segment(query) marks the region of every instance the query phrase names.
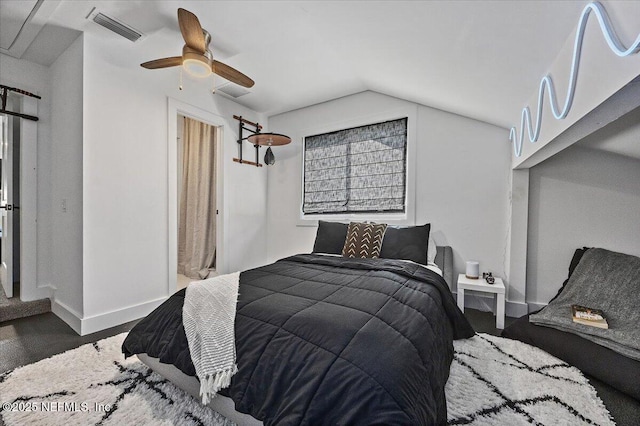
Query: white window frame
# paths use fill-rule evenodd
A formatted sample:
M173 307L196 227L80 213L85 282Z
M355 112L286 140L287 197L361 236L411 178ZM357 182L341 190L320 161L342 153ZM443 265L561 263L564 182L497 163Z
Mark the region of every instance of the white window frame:
M383 113L355 118L350 120L322 125L304 130L301 146L300 183L300 190L299 217L298 226L317 226L318 220L322 220L347 223L353 221L372 221L394 225L411 226L415 225L416 163L417 105L389 111ZM407 118L406 174L405 212L391 213L349 213L339 214L335 213L325 214L303 214L304 189L305 137L384 122Z

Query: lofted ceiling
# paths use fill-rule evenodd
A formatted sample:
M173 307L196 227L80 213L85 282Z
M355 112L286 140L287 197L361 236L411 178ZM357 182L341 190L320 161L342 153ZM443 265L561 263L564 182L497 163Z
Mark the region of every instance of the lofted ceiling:
M133 69L148 60L180 54L183 43L176 18L176 8L182 7L196 14L204 28L211 33L214 57L238 69L256 81L255 86L235 101L259 112L272 115L366 90L371 90L434 107L504 127L518 123L521 109L536 90L540 80L568 37L573 34L579 16L587 1L525 1L212 1L185 1L143 0L131 1L61 0L48 16L42 30L22 55L26 59L49 66L55 43L64 49L81 30L120 44L118 63L125 63ZM141 31L145 35L135 43L123 39L86 18L94 8ZM7 19L21 7L5 5L30 1L1 0L1 19ZM636 36L622 32L621 38ZM149 72L178 72L170 69Z
M605 151L640 160L640 145L639 141L640 129L640 106L634 110L630 112L599 130L589 135L580 141L578 145L583 147Z

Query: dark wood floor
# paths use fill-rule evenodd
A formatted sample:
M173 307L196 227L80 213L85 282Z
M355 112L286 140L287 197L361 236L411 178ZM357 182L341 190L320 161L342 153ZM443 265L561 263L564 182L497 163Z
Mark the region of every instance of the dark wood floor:
M496 328L496 318L494 314L490 312L485 312L469 308L465 308L465 315L477 333L486 333L498 336L501 334L502 330ZM516 320L516 318L505 317L505 328Z
M83 345L130 330L138 322L135 321L85 336L80 336L63 321L54 314L52 312L0 323L0 373L8 371L20 366L35 362Z

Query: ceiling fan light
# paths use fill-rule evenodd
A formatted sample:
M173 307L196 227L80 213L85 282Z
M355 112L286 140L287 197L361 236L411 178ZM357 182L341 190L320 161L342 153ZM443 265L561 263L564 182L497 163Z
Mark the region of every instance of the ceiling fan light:
M192 55L184 55L186 56L183 61L183 68L191 75L195 77L200 78L209 76L212 72L211 63L207 61L205 57L200 56L191 54Z

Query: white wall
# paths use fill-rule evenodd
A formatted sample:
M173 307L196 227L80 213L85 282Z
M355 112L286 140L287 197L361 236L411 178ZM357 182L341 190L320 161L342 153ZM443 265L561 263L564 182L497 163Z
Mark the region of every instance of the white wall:
M265 117L209 91L209 84L185 78L183 91L178 91L178 74L176 70L152 71L141 69L138 64L118 63L118 50L123 46L85 34L74 42L50 68L0 54L0 72L3 84L22 88L42 96L38 104L38 157L37 242L38 252L37 285L28 292L42 298L48 296L53 286L53 310L77 331L84 334L144 316L168 295L167 252L168 224L167 121L167 102L169 96L217 115L224 121L224 211L226 271L243 270L266 263L266 170L232 162L237 153L237 121L231 117L239 114L253 121L266 122ZM67 213L61 211L62 199L67 199Z
M364 92L268 118L270 130L292 136L292 144L274 149L276 164L269 168L268 195L268 253L271 261L293 254L311 252L317 227L299 226L301 194L301 165L302 139L312 129L338 130L357 122L367 122L368 117L396 116L400 112L409 116L409 133L414 132L416 136L416 156L409 161L415 161L416 182L415 224L430 222L433 236L439 245L452 245L455 257L454 267L458 273L463 271L465 261L472 259L480 261L482 270L492 270L499 276L504 276L508 215L510 153L507 130L464 117L373 92Z
M49 296L50 292L48 287L52 281L51 236L52 223L51 204L51 170L50 159L52 154L51 133L51 97L50 74L49 68L27 61L0 54L0 82L4 85L20 88L39 95L43 98L36 101L37 111L34 115L39 117L37 124L37 182L35 190L37 190L37 211L36 254L37 258L36 279L32 282L22 282L21 297L25 301Z
M530 189L527 280L527 301L532 304L546 304L556 293L566 278L570 261L575 249L585 246L604 248L633 255L640 256L640 222L638 214L640 208L640 160L600 151L573 146L530 169Z
M50 67L52 108L51 115L51 157L47 161L51 166L51 229L52 247L51 260L52 284L55 289L52 302L52 310L77 329L83 313L83 296L84 292L82 276L83 268L82 236L83 230L82 158L83 154L83 110L82 106L83 92L83 57L84 41L81 35L71 45ZM66 213L62 208L62 201L66 199Z
M467 260L478 260L482 271L493 271L496 276L507 277L506 252L508 225L510 158L505 129L461 116L420 105L418 117L417 188L416 223L432 222L432 234L437 244L452 246L454 253L454 270L462 274Z
M145 70L137 64L121 63L118 59L118 50L124 46L85 33L84 90L83 196L83 255L84 305L83 334L145 315L166 297L169 279L168 272L168 120L176 121L176 117L168 117L167 96L220 116L223 121L224 149L224 245L227 271L247 269L265 262L265 240L266 170L232 162L237 153L237 122L232 115L242 115L251 120L265 121L260 115L227 99L210 93L210 82L194 81L185 76L184 90L178 90L178 70Z

